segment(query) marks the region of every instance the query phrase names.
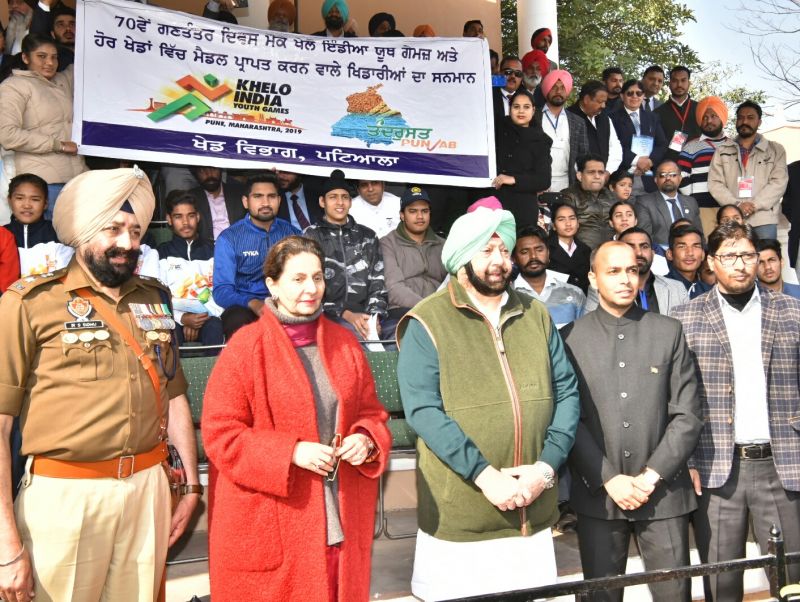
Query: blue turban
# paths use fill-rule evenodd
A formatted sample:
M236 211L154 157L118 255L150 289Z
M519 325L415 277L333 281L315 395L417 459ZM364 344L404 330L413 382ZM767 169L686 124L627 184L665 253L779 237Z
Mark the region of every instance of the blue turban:
M442 262L447 271L451 274L456 274L459 269L471 261L472 257L482 249L496 233L509 251L513 250L516 240L516 226L514 217L509 211L500 209L492 209L481 205L475 210L460 217L455 221L444 244L442 252Z
M333 7L336 5L345 24L349 21L349 9L346 0L324 0L322 7L322 17L325 18Z

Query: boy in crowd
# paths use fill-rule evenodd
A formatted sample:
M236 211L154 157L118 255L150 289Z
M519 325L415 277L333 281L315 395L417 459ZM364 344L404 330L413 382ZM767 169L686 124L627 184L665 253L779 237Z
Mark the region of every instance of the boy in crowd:
M388 323L388 297L384 277L384 264L378 239L372 230L359 224L348 214L352 203L352 191L341 170L334 170L323 185L319 202L324 212L323 218L306 230L304 235L319 242L325 254L325 277L326 285L323 308L330 318L351 329L361 340L371 340L382 333L385 338L394 338L394 326Z
M381 251L384 259L385 279L389 302L389 314L391 318L399 319L425 297L435 292L447 275L441 260L441 256L444 240L430 228L431 212L431 202L426 190L414 185L404 193L400 200L400 222L395 229L380 239Z
M667 251L667 258L670 263L670 271L666 276L683 284L687 291L690 299L694 299L712 288L700 278L700 267L705 259L704 243L702 233L698 228L688 225L679 225L672 228L669 235L669 247Z
M220 317L222 310L212 299L214 244L203 239L199 235L200 216L197 209L194 195L188 192L174 191L167 196L166 203L167 221L173 233L173 239L158 246L160 280L171 289L175 322L183 327L175 329L179 344L198 341L203 345L219 345L223 343L222 323Z

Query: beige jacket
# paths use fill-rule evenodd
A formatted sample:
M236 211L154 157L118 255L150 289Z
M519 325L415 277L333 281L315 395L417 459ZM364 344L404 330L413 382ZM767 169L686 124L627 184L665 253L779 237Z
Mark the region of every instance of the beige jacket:
M22 70L14 70L13 75L0 85L0 147L15 151L16 174L32 173L41 177L50 184L64 183L87 169L82 157L59 152L61 142L72 140L73 104L73 70L71 66L66 70L56 74L51 81L33 72Z
M751 200L756 206L756 212L746 220L752 226L758 226L778 223L780 211L780 204L788 182L788 176L785 151L782 145L768 140L762 136L751 151L746 170L742 165L738 143L729 137L718 145L711 162L708 178L708 191L720 205L737 204L742 201ZM738 181L739 176L754 177L752 198L739 198Z

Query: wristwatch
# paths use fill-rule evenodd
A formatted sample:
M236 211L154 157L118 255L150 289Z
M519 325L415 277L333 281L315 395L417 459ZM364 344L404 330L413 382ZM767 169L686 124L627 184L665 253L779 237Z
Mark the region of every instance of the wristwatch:
M553 488L555 485L555 473L553 469L546 463L541 461L537 461L534 466L538 466L540 470L545 482L544 489L547 490Z
M204 493L204 489L203 485L199 484L185 484L180 485L181 495L193 494L197 493L201 495Z

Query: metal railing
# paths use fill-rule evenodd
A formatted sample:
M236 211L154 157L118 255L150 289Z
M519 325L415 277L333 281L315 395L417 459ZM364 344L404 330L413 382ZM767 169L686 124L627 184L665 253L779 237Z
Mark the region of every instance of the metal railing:
M592 592L623 588L625 587L694 577L714 575L719 573L761 568L766 569L770 588L770 595L782 601L780 592L786 585L786 564L800 563L800 552L786 553L784 549L784 542L779 528L773 524L768 542L768 553L759 557L649 571L632 574L561 583L523 590L519 590L461 598L456 599L465 602L529 602L558 596L575 595L576 602L587 602Z

